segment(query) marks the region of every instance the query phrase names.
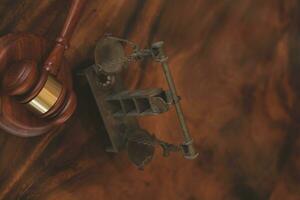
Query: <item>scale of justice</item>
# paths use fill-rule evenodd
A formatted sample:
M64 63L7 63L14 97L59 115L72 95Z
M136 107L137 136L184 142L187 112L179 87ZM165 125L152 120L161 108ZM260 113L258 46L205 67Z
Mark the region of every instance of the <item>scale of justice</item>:
M142 49L136 44L127 40L110 36L106 36L97 42L95 50L95 64L85 69L84 73L90 87L105 126L110 141L106 148L106 151L116 153L126 149L130 160L140 169L141 169L152 160L156 146L162 147L163 152L163 156L167 156L172 152L182 153L186 159L195 159L198 155L194 147L192 138L187 127L180 103L180 98L177 94L175 85L167 62L168 58L165 54L163 49L164 43L160 42L153 43L150 48ZM150 59L160 64L169 89L165 91L161 88L138 89L134 90L126 90L122 81L121 72L130 67L130 63L143 60L144 59ZM182 144L172 144L161 140L140 127L136 118L148 115L158 115L168 111L171 106L175 107L177 116L181 129L183 140ZM129 46L130 53L126 55L125 50Z

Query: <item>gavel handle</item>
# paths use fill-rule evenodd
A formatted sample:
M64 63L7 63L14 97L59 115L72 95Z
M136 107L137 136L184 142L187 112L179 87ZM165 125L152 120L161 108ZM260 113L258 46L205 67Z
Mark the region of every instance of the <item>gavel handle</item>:
M66 47L68 47L70 39L75 29L81 15L83 8L85 4L86 0L73 0L72 3L69 13L62 30L60 35L57 40L57 42L65 46Z
M78 22L82 12L84 6L86 2L86 0L73 0L63 27L59 37L56 40L56 44L51 52L48 57L44 65L44 69L45 69L55 76L56 76L62 63L63 58L65 50L69 47L69 42Z

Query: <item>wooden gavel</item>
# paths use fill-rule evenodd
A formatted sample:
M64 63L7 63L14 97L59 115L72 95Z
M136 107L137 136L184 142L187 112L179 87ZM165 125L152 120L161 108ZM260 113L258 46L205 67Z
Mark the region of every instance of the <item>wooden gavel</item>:
M85 0L73 0L66 21L53 49L47 57L46 52L46 42L44 38L30 33L19 33L9 34L0 38L0 74L1 78L0 103L0 127L8 132L16 135L25 137L34 136L56 131L71 117L75 110L76 106L76 98L72 86L72 81L71 70L65 61L64 53L68 46L70 39L79 20L79 17L84 5ZM42 60L46 57L46 61Z

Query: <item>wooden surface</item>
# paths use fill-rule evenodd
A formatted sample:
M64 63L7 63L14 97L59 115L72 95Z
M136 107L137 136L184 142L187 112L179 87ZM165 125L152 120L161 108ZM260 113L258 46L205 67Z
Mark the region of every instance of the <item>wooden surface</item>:
M186 161L179 155L173 155L167 159L161 157L158 150L153 161L144 171L139 171L130 164L125 153L114 155L104 152L101 121L95 111L96 107L85 84L77 80L76 87L79 107L72 121L62 133L42 136L32 139L24 139L9 135L2 131L0 135L0 199L60 199L64 200L99 199L164 199L209 200L213 199L238 200L270 199L275 200L300 200L300 144L299 131L300 109L300 69L300 38L299 34L300 4L297 0L284 1L276 0L192 0L188 1L136 0L90 0L86 6L83 16L70 43L71 47L66 56L69 62L78 69L88 66L92 62L95 43L105 32L130 39L145 45L158 40L164 40L178 91L182 97L183 109L200 155L196 161ZM0 0L0 36L4 35L12 31L30 31L54 40L62 25L67 11L68 1L54 0ZM145 62L140 66L133 66L125 79L131 88L143 88L162 85L166 87L160 66ZM173 111L160 117L148 117L141 120L142 125L164 139L177 142L181 139L178 135L179 130Z

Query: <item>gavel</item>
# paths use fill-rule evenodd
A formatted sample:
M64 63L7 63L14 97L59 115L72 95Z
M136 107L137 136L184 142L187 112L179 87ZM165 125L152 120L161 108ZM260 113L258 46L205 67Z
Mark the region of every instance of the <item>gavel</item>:
M71 70L65 61L64 54L65 50L68 49L70 39L80 18L80 14L85 4L85 0L73 0L67 17L59 37L57 37L55 46L47 57L46 52L46 42L44 38L30 33L11 33L0 38L0 74L1 78L0 101L0 127L10 133L15 135L27 137L34 136L56 131L71 117L76 108L76 97L72 87L72 81ZM46 57L45 61L42 60Z

